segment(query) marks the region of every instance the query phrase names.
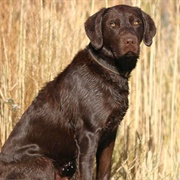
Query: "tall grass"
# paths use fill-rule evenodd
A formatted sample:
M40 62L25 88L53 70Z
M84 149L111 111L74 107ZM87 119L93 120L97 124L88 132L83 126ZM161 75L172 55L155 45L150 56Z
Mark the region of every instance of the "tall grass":
M180 0L149 0L145 1L137 0L87 0L83 1L79 0L1 0L0 3L0 123L0 147L4 143L13 127L41 88L48 81L52 79L69 64L78 50L84 48L88 42L87 38L84 31L83 24L87 17L101 8L119 4L126 4L138 6L146 12L150 14L154 20L157 27L157 33L153 45L149 48L142 44L141 47L141 55L137 67L133 72L130 81L130 107L124 119L120 125L113 157L112 180L122 179L149 180L158 180L162 179L173 180L180 180L180 144L179 140L180 134L180 51Z

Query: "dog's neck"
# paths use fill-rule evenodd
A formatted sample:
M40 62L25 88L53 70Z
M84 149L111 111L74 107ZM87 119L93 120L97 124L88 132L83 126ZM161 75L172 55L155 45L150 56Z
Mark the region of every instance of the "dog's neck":
M128 68L124 68L120 63L118 63L118 61L120 62L123 61L121 60L126 61L126 59L122 57L122 59L120 59L116 60L114 56L113 58L109 56L109 59L108 57L107 59L108 55L106 51L106 49L103 49L104 52L100 55L98 51L94 50L94 48L90 45L89 44L87 48L90 53L90 54L97 63L109 71L113 72L113 73L121 75L122 77L129 78L130 74L132 70L133 69L135 68L137 60L137 57L134 57L133 62L134 62L132 66L133 67ZM105 55L104 57L102 56Z
M110 71L116 74L119 74L119 72L117 68L103 59L104 58L99 57L97 53L92 47L88 46L88 49L90 53L93 58L93 60L94 60L100 65L109 71Z

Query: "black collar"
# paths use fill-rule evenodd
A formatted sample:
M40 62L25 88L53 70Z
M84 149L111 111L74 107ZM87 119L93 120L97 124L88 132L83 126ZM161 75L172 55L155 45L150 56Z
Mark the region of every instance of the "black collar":
M112 73L120 75L126 78L128 78L130 74L130 72L119 72L119 70L114 66L110 64L101 58L97 56L97 55L92 48L88 47L88 49L90 53L90 54L93 58L93 60L101 66L109 71L113 72Z

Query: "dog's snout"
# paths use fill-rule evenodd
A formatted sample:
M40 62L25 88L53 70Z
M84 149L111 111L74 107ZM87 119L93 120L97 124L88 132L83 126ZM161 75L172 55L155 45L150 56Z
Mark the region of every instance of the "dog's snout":
M139 44L138 37L136 35L128 33L122 35L122 39L120 41L121 54L123 55L129 52L133 52L133 53L138 55L139 53Z
M128 46L129 45L133 45L137 43L135 38L133 37L126 37L128 38L124 38L124 44Z

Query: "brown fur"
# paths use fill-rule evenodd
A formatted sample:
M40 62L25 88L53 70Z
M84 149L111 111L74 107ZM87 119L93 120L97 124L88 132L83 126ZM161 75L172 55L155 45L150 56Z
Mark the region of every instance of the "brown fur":
M110 180L111 159L117 130L119 123L123 118L128 108L128 96L129 92L128 83L128 79L131 72L135 67L139 53L139 46L142 39L149 46L156 31L153 20L145 13L138 8L122 5L117 6L101 10L86 20L85 27L86 33L90 40L90 44L76 55L71 64L60 74L43 88L24 114L13 130L3 147L0 156L0 178L7 179L36 179L49 180L54 179L58 180L67 179L73 176L77 168L80 180L88 180L93 179L93 171L94 157L96 157L97 167L97 172L96 179Z

